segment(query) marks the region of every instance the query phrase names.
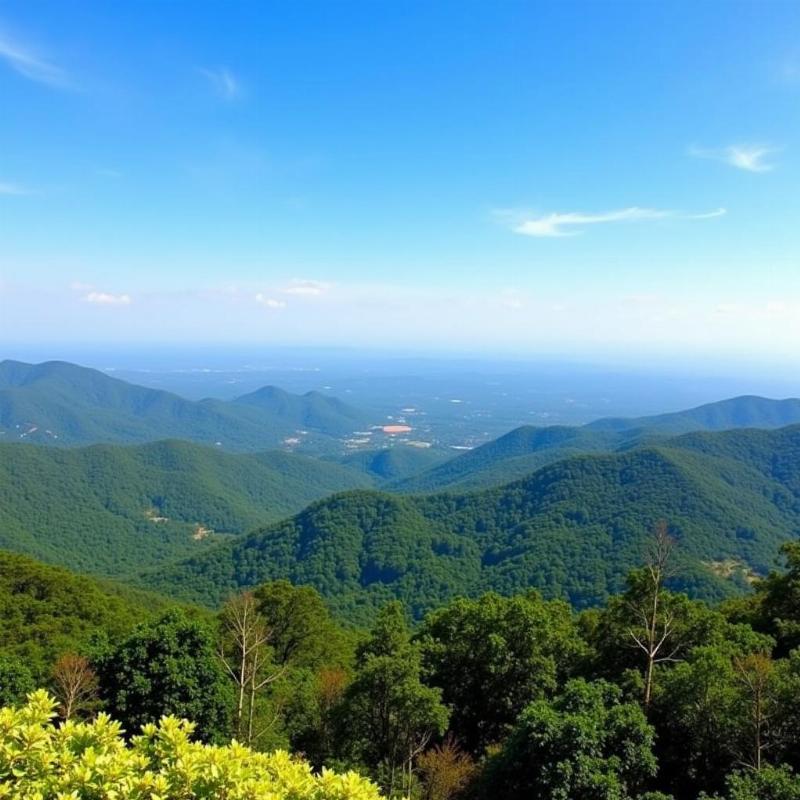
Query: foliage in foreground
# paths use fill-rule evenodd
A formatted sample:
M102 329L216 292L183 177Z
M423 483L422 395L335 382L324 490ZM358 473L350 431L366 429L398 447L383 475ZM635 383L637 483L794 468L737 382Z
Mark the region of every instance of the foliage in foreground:
M315 775L308 764L281 751L270 754L257 753L235 742L225 746L212 746L192 741L193 724L173 717L163 717L158 725L150 723L126 745L119 724L103 713L90 723L68 721L59 727L53 724L56 703L43 690L31 694L25 707L0 709L0 798L37 798L41 800L52 798L124 798L128 800L169 800L173 798L213 798L219 800L379 800L378 788L353 772L338 774L325 770Z

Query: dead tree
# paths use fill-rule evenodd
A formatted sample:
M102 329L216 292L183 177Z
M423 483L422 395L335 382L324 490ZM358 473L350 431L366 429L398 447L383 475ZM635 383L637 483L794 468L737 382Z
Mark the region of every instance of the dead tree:
M236 730L240 741L252 742L255 710L258 693L282 674L284 668L265 673L272 663L269 656L270 630L259 612L253 594L246 592L227 601L221 615L222 634L219 649L219 657L237 687Z
M750 654L744 657L735 658L733 664L735 669L737 680L744 693L747 710L749 733L749 745L745 749L747 754L739 762L747 766L757 771L762 769L764 752L771 746L774 699L772 695L772 662L768 656L763 654Z
M680 649L680 643L675 643L675 616L663 602L664 583L669 574L670 562L676 540L670 535L666 521L660 521L655 528L643 574L645 579L644 591L641 596L628 604L637 622L637 627L631 627L628 632L636 646L644 653L646 660L643 700L644 709L648 709L652 698L654 672L657 664L677 660L675 656Z
M55 696L60 703L59 714L65 721L78 714L89 711L93 708L97 701L98 679L87 658L73 653L68 653L61 656L56 662L53 668L53 687Z

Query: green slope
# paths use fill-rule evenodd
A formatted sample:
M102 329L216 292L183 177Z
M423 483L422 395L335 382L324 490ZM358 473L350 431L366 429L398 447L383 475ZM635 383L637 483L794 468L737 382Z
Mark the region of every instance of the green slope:
M662 433L677 434L699 430L716 431L738 428L753 428L772 429L800 423L800 399L775 400L756 396L741 396L707 404L688 410L646 417L627 419L610 418L598 420L585 427L594 430L622 430L645 429Z
M266 386L256 391L235 399L231 404L260 410L294 429L308 429L322 431L329 435L347 436L358 428L369 424L372 420L366 412L351 406L336 398L314 391L301 395L295 395L273 386Z
M415 447L399 443L393 447L376 450L358 451L339 458L339 463L360 471L370 476L380 483L394 483L426 471L435 465L449 460L447 454L440 449Z
M52 664L60 654L85 648L93 635L106 632L112 638L125 633L150 614L165 609L171 603L159 596L74 574L62 568L42 564L23 556L0 551L0 613L3 623L0 627L0 656L11 655L29 667L37 681L49 681Z
M710 404L686 411L651 417L624 419L604 419L582 426L520 427L497 439L430 469L397 482L395 489L406 492L427 492L446 489L460 491L497 485L521 478L534 470L567 457L579 454L622 451L648 443L658 443L668 436L693 431L716 431L749 427L771 429L800 422L800 399L774 400L755 397L741 397Z
M594 432L581 427L558 426L546 427L522 426L499 438L399 482L395 488L404 492L426 492L454 488L461 491L498 485L518 479L550 463L578 454L613 451L623 437L615 432Z
M119 576L203 550L221 536L240 533L297 512L311 501L337 491L371 484L368 477L342 466L289 453L233 454L187 442L168 441L136 446L98 445L85 448L65 449L22 444L0 444L0 547L86 572Z
M279 577L316 586L340 612L357 620L389 596L408 600L417 615L456 594L475 595L490 588L509 594L533 586L554 597L565 597L578 606L594 605L622 588L626 573L641 561L648 532L659 519L667 519L681 542L680 587L702 597L719 597L744 587L746 568L764 572L776 562L779 545L800 532L800 458L800 426L772 432L742 431L674 439L657 447L646 447L615 454L573 457L543 468L520 481L482 492L411 497L372 492L347 493L315 503L296 517L221 546L168 569L145 576L145 584L205 603L216 604L232 589ZM743 564L729 581L719 577L715 567L730 560Z
M34 365L4 360L0 365L0 440L9 441L21 440L60 445L82 445L101 442L134 443L170 438L180 438L239 451L258 451L278 446L288 437L300 438L299 447L324 452L337 449L336 439L368 423L368 415L337 400L318 393L297 396L269 387L231 402L215 400L190 401L169 392L142 387L116 379L98 371L63 362L50 362ZM298 436L298 428L306 431Z

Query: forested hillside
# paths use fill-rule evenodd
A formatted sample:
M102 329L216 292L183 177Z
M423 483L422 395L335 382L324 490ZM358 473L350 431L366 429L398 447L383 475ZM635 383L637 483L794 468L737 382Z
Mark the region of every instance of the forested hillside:
M600 607L581 612L529 590L506 598L493 593L451 600L411 626L404 605L394 601L375 611L366 630L354 632L339 625L314 589L274 581L230 597L216 614L165 606L160 599L126 592L15 556L0 555L0 605L7 623L0 632L0 731L0 768L14 773L5 783L8 798L113 795L167 798L238 796L311 800L378 800L379 795L395 800L749 800L795 800L800 792L800 649L800 547L796 541L783 549L788 564L761 581L747 598L712 606L666 588L681 546L660 523L647 535L641 563L627 575L622 591Z
M233 454L183 441L165 441L137 446L102 445L73 449L20 444L0 444L0 546L85 572L119 576L203 550L224 535L239 534L297 512L313 500L344 489L370 485L371 478L337 464L276 451L254 454Z
M678 434L698 430L715 431L748 427L769 429L782 427L800 422L800 399L793 398L778 400L755 396L741 396L710 403L691 409L652 416L627 419L602 419L587 425L594 430L622 430L645 429L668 434Z
M522 477L546 465L571 456L589 453L614 452L622 442L630 439L615 432L593 431L583 427L559 426L541 427L521 426L499 438L398 482L395 487L400 491L421 493L446 489L459 491L500 485Z
M713 403L685 411L656 416L624 419L601 419L583 426L520 427L499 438L432 468L398 482L397 489L409 492L426 492L448 489L464 490L502 484L522 477L538 468L576 454L620 451L691 431L715 431L744 428L772 429L800 422L800 399L774 400L756 397L740 397Z
M657 520L665 519L681 544L681 562L674 584L700 597L716 598L744 589L753 573L764 574L774 565L780 545L796 536L800 523L800 425L773 431L736 431L696 434L616 454L573 457L548 466L519 481L481 492L412 497L365 491L343 494L315 503L296 517L216 548L174 567L145 576L145 584L214 605L232 590L279 577L315 586L341 614L363 620L376 605L394 597L407 601L416 615L458 593L473 596L490 588L508 594L535 586L551 597L563 597L580 607L599 603L622 587L626 573L641 559L644 538Z
M440 449L422 448L400 444L392 447L375 450L363 450L351 453L336 459L340 463L363 472L370 476L378 483L395 485L399 482L423 472L435 465L449 461L446 451Z
M106 634L113 638L126 633L151 614L160 613L172 604L166 599L138 590L77 575L62 568L42 564L23 556L0 551L0 615L3 621L0 627L0 691L3 683L3 659L21 662L30 679L42 684L49 680L52 663L63 653L87 648L93 637Z
M190 401L169 392L147 388L116 379L98 371L63 362L47 362L36 365L7 360L0 363L0 437L7 441L25 440L56 445L81 445L106 442L136 443L168 438L180 438L232 450L253 452L275 447L288 438L296 439L295 447L316 451L336 450L333 440L371 422L370 414L351 407L341 401L316 392L300 396L271 387L229 402L212 399Z

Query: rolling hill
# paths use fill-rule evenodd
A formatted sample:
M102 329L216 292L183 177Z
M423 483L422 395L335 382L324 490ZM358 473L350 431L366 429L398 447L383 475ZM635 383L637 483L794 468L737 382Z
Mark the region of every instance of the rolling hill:
M449 461L447 451L434 448L421 448L399 443L391 447L374 450L362 450L337 458L337 462L371 476L377 483L393 484L426 471L443 462Z
M317 391L295 396L274 387L266 387L232 401L210 399L191 401L169 392L138 386L109 376L99 371L64 362L51 361L36 365L7 360L0 363L0 441L25 441L70 446L97 443L139 443L168 438L179 438L236 451L256 452L279 446L287 438L296 439L297 448L323 452L340 449L334 440L370 423L370 415Z
M277 451L254 454L235 454L182 441L173 440L133 446L105 445L66 449L24 444L0 444L0 548L26 553L44 561L91 573L122 576L145 567L198 552L220 537L243 532L294 513L316 499L344 489L371 485L370 477L337 464Z
M800 423L800 399L793 398L778 400L754 396L741 396L702 405L692 409L653 416L626 419L622 418L606 418L589 423L586 427L592 430L623 430L644 429L654 432L674 435L698 430L715 431L740 428L753 428L772 429Z
M164 610L172 604L164 598L127 587L75 574L63 568L42 564L24 556L0 551L0 615L4 622L0 629L0 657L11 656L25 664L36 682L48 682L53 663L58 656L85 648L94 636L104 633L112 637L123 635L149 615Z
M751 573L763 573L775 564L780 544L800 533L800 425L773 431L749 430L691 434L619 453L576 456L551 464L516 482L481 492L414 497L367 491L345 493L315 503L295 517L221 545L174 566L144 576L143 584L214 606L235 589L278 577L313 585L346 617L363 620L377 604L396 596L408 601L416 615L457 594L475 595L490 588L507 594L537 586L548 596L566 598L580 607L596 604L622 588L626 573L641 561L648 532L659 519L666 519L680 542L680 587L702 597L720 597L744 588Z
M232 405L255 409L293 429L306 429L322 432L331 436L344 436L352 434L358 427L368 425L370 420L366 413L349 405L335 397L331 397L317 391L311 391L301 395L295 395L273 386L266 386L230 401Z
M427 492L447 489L461 491L492 486L518 479L540 467L577 454L624 451L647 443L657 443L669 436L695 431L717 431L750 427L762 429L770 429L800 423L800 399L777 400L755 397L739 397L718 402L685 411L656 416L626 419L601 419L583 426L520 427L499 438L427 470L398 481L393 488L406 492Z

